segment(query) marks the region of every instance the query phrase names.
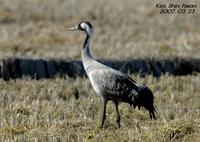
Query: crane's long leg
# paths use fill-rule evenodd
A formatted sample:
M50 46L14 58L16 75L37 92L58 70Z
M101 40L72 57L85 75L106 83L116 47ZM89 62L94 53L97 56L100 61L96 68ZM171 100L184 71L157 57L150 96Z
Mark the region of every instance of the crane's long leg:
M116 118L117 116L116 122L119 129L120 127L120 115L118 107L119 103L118 101L113 101L114 105L115 105L116 113Z
M100 128L102 129L104 122L106 118L106 112L107 100L104 98L102 98L102 103L103 107L102 112L102 122Z

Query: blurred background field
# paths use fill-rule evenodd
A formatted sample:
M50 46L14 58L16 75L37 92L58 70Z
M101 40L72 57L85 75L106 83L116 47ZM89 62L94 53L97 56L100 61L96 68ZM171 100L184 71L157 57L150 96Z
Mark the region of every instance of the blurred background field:
M0 46L0 54L1 58L4 58L12 56L26 56L36 58L60 58L64 59L73 58L80 58L80 50L84 39L84 35L78 32L74 33L69 32L67 29L83 20L88 20L92 22L94 27L94 37L91 44L92 49L91 50L95 57L100 58L124 59L129 58L147 57L151 56L156 57L192 57L199 57L200 53L199 47L200 37L200 30L198 27L200 23L200 19L199 8L197 8L195 14L192 15L184 14L185 15L177 14L172 15L168 14L163 15L159 13L159 9L154 8L157 3L178 3L181 1L167 0L163 2L158 0L151 1L137 0L127 0L126 2L109 0L96 1L84 0L85 1L75 0L43 0L42 2L39 0L0 0ZM182 0L180 3L199 4L200 2L195 0Z
M12 57L40 59L60 59L64 60L73 59L80 59L81 49L85 34L78 32L70 32L66 30L83 20L87 20L92 22L94 27L94 36L91 42L91 51L94 57L100 59L106 59L119 60L143 58L150 57L171 59L175 57L188 58L200 58L200 9L199 11L200 2L196 0L167 0L163 1L159 0L129 0L125 1L115 0L83 0L0 0L0 59L4 59ZM184 141L200 141L200 104L200 95L199 93L200 75L176 76L166 75L156 78L150 75L143 78L136 74L132 74L133 79L142 84L146 84L151 88L155 95L155 103L157 110L158 121L151 121L145 109L141 111L131 108L125 104L120 105L120 110L122 117L122 128L117 130L114 125L115 113L112 104L109 104L108 115L108 119L103 130L98 129L99 121L100 103L92 89L89 82L86 78L68 79L57 78L53 79L31 80L27 78L7 81L0 80L1 87L0 96L0 141L93 141ZM156 3L171 3L169 2L178 3L198 4L195 14L191 15L185 14L163 15L159 13L159 9L155 8Z

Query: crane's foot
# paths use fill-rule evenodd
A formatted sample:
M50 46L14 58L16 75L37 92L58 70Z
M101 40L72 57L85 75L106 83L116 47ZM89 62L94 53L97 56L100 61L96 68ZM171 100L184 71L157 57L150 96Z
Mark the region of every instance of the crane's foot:
M117 122L117 128L120 128L121 127L120 122Z
M100 126L100 129L102 129L104 124L105 118L104 116Z
M102 130L103 126L104 125L100 125L100 129Z

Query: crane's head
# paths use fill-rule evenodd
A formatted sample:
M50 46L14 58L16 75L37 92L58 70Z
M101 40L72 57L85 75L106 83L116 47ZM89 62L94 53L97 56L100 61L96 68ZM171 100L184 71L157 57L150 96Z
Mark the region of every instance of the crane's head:
M85 33L91 35L93 31L93 28L90 22L86 21L82 21L84 22L81 22L77 25L76 26L69 29L69 31L79 30L82 31L87 32Z

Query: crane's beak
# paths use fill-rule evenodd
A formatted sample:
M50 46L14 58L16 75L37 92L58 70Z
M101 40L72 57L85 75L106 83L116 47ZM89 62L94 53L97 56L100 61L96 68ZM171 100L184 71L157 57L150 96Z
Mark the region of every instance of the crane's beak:
M69 31L71 31L78 30L78 26L77 26L70 28Z

